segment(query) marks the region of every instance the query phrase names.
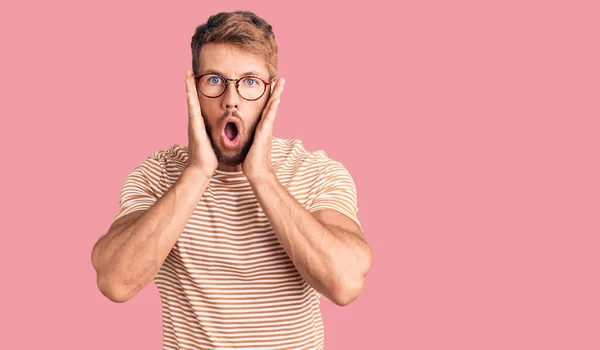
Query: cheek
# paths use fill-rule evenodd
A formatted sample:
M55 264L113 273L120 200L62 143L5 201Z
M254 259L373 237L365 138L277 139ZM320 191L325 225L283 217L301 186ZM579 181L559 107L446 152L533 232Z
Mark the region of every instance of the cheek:
M259 115L261 115L264 111L268 104L268 98L264 98L266 99L260 104L259 112L258 110Z
M210 99L200 95L199 100L202 116L206 119L214 120L219 117L220 109L220 105L216 99Z

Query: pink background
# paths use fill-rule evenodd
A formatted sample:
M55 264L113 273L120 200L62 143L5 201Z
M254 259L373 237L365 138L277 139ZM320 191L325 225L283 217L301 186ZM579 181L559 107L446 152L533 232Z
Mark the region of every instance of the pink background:
M600 349L599 233L600 31L597 2L557 1L454 1L417 1L392 5L382 1L331 4L322 0L314 3L182 2L176 5L124 2L85 4L78 2L38 1L0 4L2 193L2 345L2 349L160 349L162 337L160 298L153 282L125 305L112 303L98 292L89 254L94 243L108 228L118 208L119 191L128 173L150 153L176 143L187 144L184 69L191 68L190 39L196 26L218 11L252 9L273 25L280 50L280 73L287 81L275 126L275 136L302 139L309 150L322 149L349 169L358 187L359 217L375 255L362 297L343 309L323 299L327 349Z

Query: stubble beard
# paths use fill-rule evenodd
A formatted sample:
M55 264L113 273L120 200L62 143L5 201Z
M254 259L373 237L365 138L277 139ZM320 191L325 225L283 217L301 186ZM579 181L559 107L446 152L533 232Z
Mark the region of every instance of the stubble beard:
M221 150L213 132L214 130L208 122L206 118L204 118L204 122L207 134L209 138L217 159L220 164L231 166L236 166L242 163L245 159L252 145L259 120L258 120L251 126L248 138L242 137L242 140L245 140L238 152L232 156L225 155ZM219 120L219 124L225 118L232 115L232 113L225 113ZM217 139L221 137L219 129L219 134L215 136ZM242 132L239 129L238 132Z

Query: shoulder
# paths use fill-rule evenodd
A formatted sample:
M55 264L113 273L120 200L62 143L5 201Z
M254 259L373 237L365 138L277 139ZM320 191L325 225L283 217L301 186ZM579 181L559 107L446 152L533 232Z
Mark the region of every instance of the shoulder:
M159 166L163 168L169 166L173 167L177 167L177 165L185 165L187 162L188 153L187 146L183 147L177 144L174 144L168 147L154 151L147 156L145 163L148 163L154 166Z
M157 186L164 187L169 185L173 179L177 178L186 165L188 156L187 147L182 147L177 144L172 144L171 146L156 150L149 154L147 156L136 168L135 173L142 175L149 180L149 182Z
M174 144L169 147L157 150L151 153L149 157L161 162L183 160L187 161L188 152L187 147L188 146L182 147L178 144Z
M350 177L350 174L341 162L330 157L325 150L319 149L310 151L305 148L303 142L299 138L291 139L274 138L272 152L272 157L275 169L281 172L290 172L296 174L310 174L318 178Z

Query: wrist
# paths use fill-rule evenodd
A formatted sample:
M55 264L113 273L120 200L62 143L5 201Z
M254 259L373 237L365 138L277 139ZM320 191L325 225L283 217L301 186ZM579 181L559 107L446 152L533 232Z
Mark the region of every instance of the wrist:
M275 174L272 170L268 170L262 172L250 174L246 174L246 176L248 180L251 184L256 184L273 181L277 179Z
M191 166L187 166L183 171L183 175L185 174L186 177L190 177L195 179L198 180L208 180L213 177L211 176L214 174L208 174L207 171L202 169L198 167Z

